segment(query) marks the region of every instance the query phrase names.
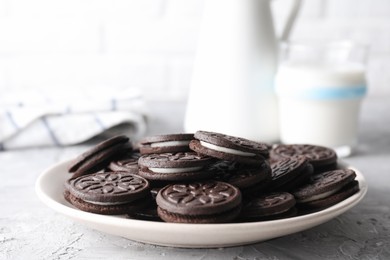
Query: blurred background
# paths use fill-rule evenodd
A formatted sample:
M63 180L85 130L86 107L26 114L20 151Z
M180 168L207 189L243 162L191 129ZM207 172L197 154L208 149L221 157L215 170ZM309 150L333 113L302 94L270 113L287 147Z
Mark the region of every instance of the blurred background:
M0 0L0 150L27 146L65 145L79 143L113 126L124 123L128 119L140 129L134 131L140 138L148 127L143 117L148 114L145 110L144 102L167 101L187 101L203 10L205 0L55 0ZM370 46L367 64L368 96L390 96L390 12L390 0L305 0L290 36L291 41L309 41L328 42L340 40L349 40ZM291 4L292 0L273 0L272 7L276 31L279 36ZM90 126L84 136L80 136L80 128L69 133L64 126L68 125L84 127L77 122ZM93 118L72 117L80 112L94 113ZM130 111L131 113L106 114L108 110ZM49 118L50 114L58 114L57 118ZM71 116L64 119L67 113Z
M147 99L185 99L188 92L202 13L204 0L70 0L66 1L52 0L0 0L0 101L5 93L22 90L47 91L63 88L70 90L108 88L119 91L133 87L140 89ZM369 95L389 95L390 67L390 0L305 0L291 36L292 40L351 40L371 45L368 66ZM272 5L277 29L282 26L291 1L287 0L275 0Z

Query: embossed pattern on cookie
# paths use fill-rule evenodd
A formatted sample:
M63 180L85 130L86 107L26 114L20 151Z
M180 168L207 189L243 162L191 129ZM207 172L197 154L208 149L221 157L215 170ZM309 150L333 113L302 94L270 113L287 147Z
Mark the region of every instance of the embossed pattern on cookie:
M296 156L305 156L313 166L321 166L333 164L337 163L337 155L334 150L326 147L314 145L302 144L294 144L292 145L279 145L271 150L271 159L275 161L285 158Z
M83 176L75 179L71 182L70 189L71 193L80 198L87 201L103 202L112 201L131 201L146 196L149 192L149 183L143 178L137 175L121 172L110 172L106 173L100 173Z
M261 207L268 207L278 205L284 202L290 198L291 198L292 195L288 193L275 193L265 196L258 200L256 204Z
M268 191L289 191L291 188L284 189L283 187L287 186L293 188L299 185L303 182L308 179L312 172L312 168L305 156L296 156L294 157L281 159L271 164L272 175L270 183L268 187Z
M293 195L289 193L285 192L276 192L267 194L254 198L249 201L245 203L241 214L244 219L249 218L262 217L271 215L278 214L285 212L291 209L296 203Z
M206 215L217 213L231 209L238 206L241 202L241 195L239 190L235 187L229 184L221 182L211 181L207 182L199 182L188 184L175 184L164 187L158 194L156 199L158 206L173 213L186 214L201 215L205 214Z
M133 153L131 153L127 154L116 160L114 160L108 165L109 170L114 171L124 171L132 173L137 173L138 171L138 159L142 156L138 153L131 152Z
M275 180L281 178L287 174L289 174L293 171L299 170L307 166L307 161L305 157L294 157L292 158L286 158L278 161L272 164L271 165L272 175L272 179Z
M312 176L310 183L299 188L294 191L293 193L300 201L304 201L308 198L316 195L329 193L333 193L355 179L356 174L353 170L349 169L339 169L341 170L336 170L318 174Z

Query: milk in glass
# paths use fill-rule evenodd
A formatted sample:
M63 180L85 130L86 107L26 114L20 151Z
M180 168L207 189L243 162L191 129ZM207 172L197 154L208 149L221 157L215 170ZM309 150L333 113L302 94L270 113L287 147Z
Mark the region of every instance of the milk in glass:
M278 97L281 141L288 144L297 143L316 144L334 148L340 157L349 155L357 143L357 138L360 104L366 92L365 68L363 63L351 58L352 48L357 46L343 44L339 46L332 45L313 48L301 47L299 55L285 59L279 67L276 79L276 90ZM306 58L303 54L309 55Z

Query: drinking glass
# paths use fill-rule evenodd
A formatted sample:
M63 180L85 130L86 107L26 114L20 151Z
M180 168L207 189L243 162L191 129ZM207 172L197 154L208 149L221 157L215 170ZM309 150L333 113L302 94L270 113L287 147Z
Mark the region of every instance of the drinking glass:
M340 157L349 156L357 144L358 125L361 102L367 91L365 71L367 52L367 47L351 42L334 42L323 44L303 44L293 43L285 44L282 49L281 62L276 77L276 91L278 98L280 124L281 142L286 144L301 143L320 145L334 148Z

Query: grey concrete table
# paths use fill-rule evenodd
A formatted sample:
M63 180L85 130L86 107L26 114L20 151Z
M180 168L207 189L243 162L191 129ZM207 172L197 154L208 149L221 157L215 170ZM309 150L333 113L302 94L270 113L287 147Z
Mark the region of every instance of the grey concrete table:
M70 158L85 150L88 146L79 146L60 149L52 148L2 152L0 158L0 259L160 259L322 259L390 259L390 97L369 98L363 105L360 135L360 144L355 155L344 160L364 172L369 188L368 194L362 202L346 213L326 223L303 232L252 245L220 249L182 249L149 245L98 232L76 223L52 210L39 201L34 191L34 183L41 171L54 163ZM160 103L151 104L150 134L176 132L181 130L184 111L184 102Z

